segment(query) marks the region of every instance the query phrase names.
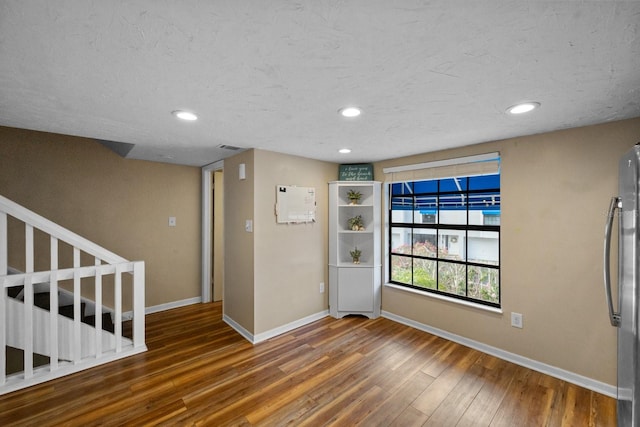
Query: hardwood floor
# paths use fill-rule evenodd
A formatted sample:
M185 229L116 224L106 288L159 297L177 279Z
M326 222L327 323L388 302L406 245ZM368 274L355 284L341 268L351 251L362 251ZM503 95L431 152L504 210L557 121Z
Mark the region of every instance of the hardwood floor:
M253 346L221 321L221 304L194 305L147 316L147 342L149 352L0 397L0 425L75 426L108 425L317 426L321 425L414 426L615 426L615 400L610 398L383 318L372 320L352 316L339 320L328 317L265 342Z

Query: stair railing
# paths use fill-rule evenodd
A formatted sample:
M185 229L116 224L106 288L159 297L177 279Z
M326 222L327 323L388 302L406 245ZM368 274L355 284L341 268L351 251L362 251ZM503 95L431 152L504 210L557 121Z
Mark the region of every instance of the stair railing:
M146 351L144 314L145 274L143 261L131 262L0 195L0 324L0 395L9 392L124 357ZM24 222L24 255L25 273L9 275L8 254L8 216ZM103 278L113 274L114 292L114 333L109 338L102 328L103 293L102 288ZM81 322L81 281L85 278L93 278L95 301L95 328L89 328ZM62 325L70 322L66 319L61 321L58 311L58 283L64 280L73 280L73 325L67 328ZM50 236L50 269L46 271L34 271L34 228ZM122 338L123 326L123 283L122 278L125 273L132 273L132 341ZM24 349L24 372L7 376L4 348L12 345ZM43 316L40 309L34 306L34 284L49 283L49 312ZM22 312L10 320L9 313L16 304L8 297L7 288L23 286ZM73 247L73 267L60 269L58 255L59 242L63 242ZM50 356L49 369L33 369L33 354L38 353ZM94 256L94 266L81 266L81 252ZM64 353L71 363L59 364L58 360ZM59 348L62 342L68 343L69 350ZM70 335L64 342L61 335Z

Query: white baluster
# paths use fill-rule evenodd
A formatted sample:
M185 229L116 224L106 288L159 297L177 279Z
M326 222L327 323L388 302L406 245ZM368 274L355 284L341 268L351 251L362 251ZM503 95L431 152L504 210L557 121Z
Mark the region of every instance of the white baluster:
M32 273L34 270L34 244L33 235L34 237L33 228L31 225L25 223L25 273Z
M26 277L23 290L24 300L25 331L24 366L24 379L33 378L33 339L34 335L33 326L33 301L34 299L32 277ZM33 227L25 222L25 273L34 273L34 234Z
M0 212L0 276L6 275L8 272L8 257L7 218L7 214L4 212Z
M58 240L55 236L50 236L50 269L53 270L58 270Z
M50 371L52 372L58 369L59 348L58 337L58 304L59 306L58 297L58 286L57 271L53 270L50 275L50 307L49 316L50 320L49 324L50 346Z
M58 250L59 246L57 237L50 235L50 268L51 272L50 281L50 306L49 314L50 318L49 326L50 344L50 371L52 372L58 369L58 356L59 352L58 331L58 320L59 312L58 308L59 304L58 295L58 284L57 275L55 272L58 268L59 261Z
M73 295L74 301L73 307L74 309L73 338L73 359L75 363L79 363L82 357L81 348L81 280L79 271L74 271Z
M74 247L73 250L73 267L76 268L80 267L80 254L81 250L76 247Z
M6 328L4 325L8 324L7 313L7 296L6 279L2 279L0 282L0 290L3 292L0 292L0 319L2 322L3 327L0 327L0 348L5 349L6 347ZM2 351L0 354L0 385L4 384L6 380L6 351Z
M116 342L116 353L120 353L122 350L122 282L122 264L117 264L115 268L115 290L114 288L115 296L114 294L115 302L115 324L114 331Z
M96 266L95 287L95 324L96 346L95 350L97 359L101 357L102 351L102 282L102 268Z
M8 271L7 236L7 214L4 212L0 212L0 276L6 276ZM6 285L3 280L0 280L0 321L4 326L8 323L6 307L7 291ZM6 365L5 356L6 352L0 352L0 385L4 384L6 380ZM0 348L4 349L6 346L6 327L0 327Z
M33 314L33 284L31 275L27 275L24 280L24 286L23 290L24 300L23 306L24 322L24 378L29 379L33 377L33 339L34 335Z

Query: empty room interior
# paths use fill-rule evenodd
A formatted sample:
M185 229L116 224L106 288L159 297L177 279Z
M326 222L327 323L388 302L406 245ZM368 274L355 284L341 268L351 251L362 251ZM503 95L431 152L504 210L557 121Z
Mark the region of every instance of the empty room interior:
M617 330L609 316L603 276L603 240L612 198L618 194L620 158L640 142L640 2L634 1L269 1L107 2L10 0L0 3L0 342L5 348L0 376L0 425L615 425L619 396ZM613 306L618 306L617 278L613 279ZM614 259L619 247L615 235L609 248Z

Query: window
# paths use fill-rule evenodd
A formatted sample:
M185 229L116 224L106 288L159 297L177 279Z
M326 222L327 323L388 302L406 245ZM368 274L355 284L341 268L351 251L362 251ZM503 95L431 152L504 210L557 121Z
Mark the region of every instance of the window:
M494 307L500 307L500 172L486 175L398 182L392 183L389 187L389 274L389 279L391 283L458 298Z

